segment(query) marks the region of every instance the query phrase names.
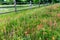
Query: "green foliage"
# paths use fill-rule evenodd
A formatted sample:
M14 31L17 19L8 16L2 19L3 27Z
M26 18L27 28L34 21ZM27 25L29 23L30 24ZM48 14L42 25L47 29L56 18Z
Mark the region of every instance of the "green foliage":
M38 0L33 0L34 3L38 3L39 1L40 0L36 1Z
M28 2L33 1L31 2L39 4L39 2L42 3L56 3L60 2L60 0L15 0L18 2ZM13 0L6 0L5 2L9 4L9 3L13 3L15 1ZM5 1L4 0L0 0L0 4L3 4L1 3Z
M28 1L26 0L20 0L23 2Z

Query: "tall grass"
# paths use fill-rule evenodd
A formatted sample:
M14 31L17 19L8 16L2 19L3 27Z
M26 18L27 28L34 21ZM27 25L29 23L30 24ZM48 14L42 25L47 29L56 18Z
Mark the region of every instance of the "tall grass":
M52 5L45 7L38 8L30 10L22 11L23 12L18 12L18 14L13 14L15 13L8 14L0 15L0 40L60 40L60 17L59 19L60 15L60 5L59 4L56 4Z

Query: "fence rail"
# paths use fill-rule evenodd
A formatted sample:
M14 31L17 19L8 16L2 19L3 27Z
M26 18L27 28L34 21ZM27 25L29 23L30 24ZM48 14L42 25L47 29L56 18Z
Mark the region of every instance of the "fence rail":
M40 7L41 6L46 6L42 4L38 4L40 3L36 4L31 2L28 2L31 4L26 3L28 4L24 4L20 5L22 4L18 5L17 6L16 2L12 5L0 5L0 14L4 14L12 12L15 12L25 10L36 8Z

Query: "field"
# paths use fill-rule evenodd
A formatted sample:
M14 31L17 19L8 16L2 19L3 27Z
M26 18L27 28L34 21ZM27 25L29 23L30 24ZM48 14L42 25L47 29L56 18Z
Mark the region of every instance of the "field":
M25 10L18 12L17 13L13 12L9 14L1 14L0 17L0 40L60 40L60 4L53 4L55 5L51 5L43 7L33 9Z

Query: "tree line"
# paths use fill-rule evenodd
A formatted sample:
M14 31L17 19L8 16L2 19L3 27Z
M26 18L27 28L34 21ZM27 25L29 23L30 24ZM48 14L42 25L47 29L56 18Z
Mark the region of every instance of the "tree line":
M17 4L19 4L23 3L21 4L26 3L31 1L33 3L41 3L39 4L48 3L59 3L60 1L60 0L16 0ZM14 0L0 0L0 4L10 4L14 3Z

